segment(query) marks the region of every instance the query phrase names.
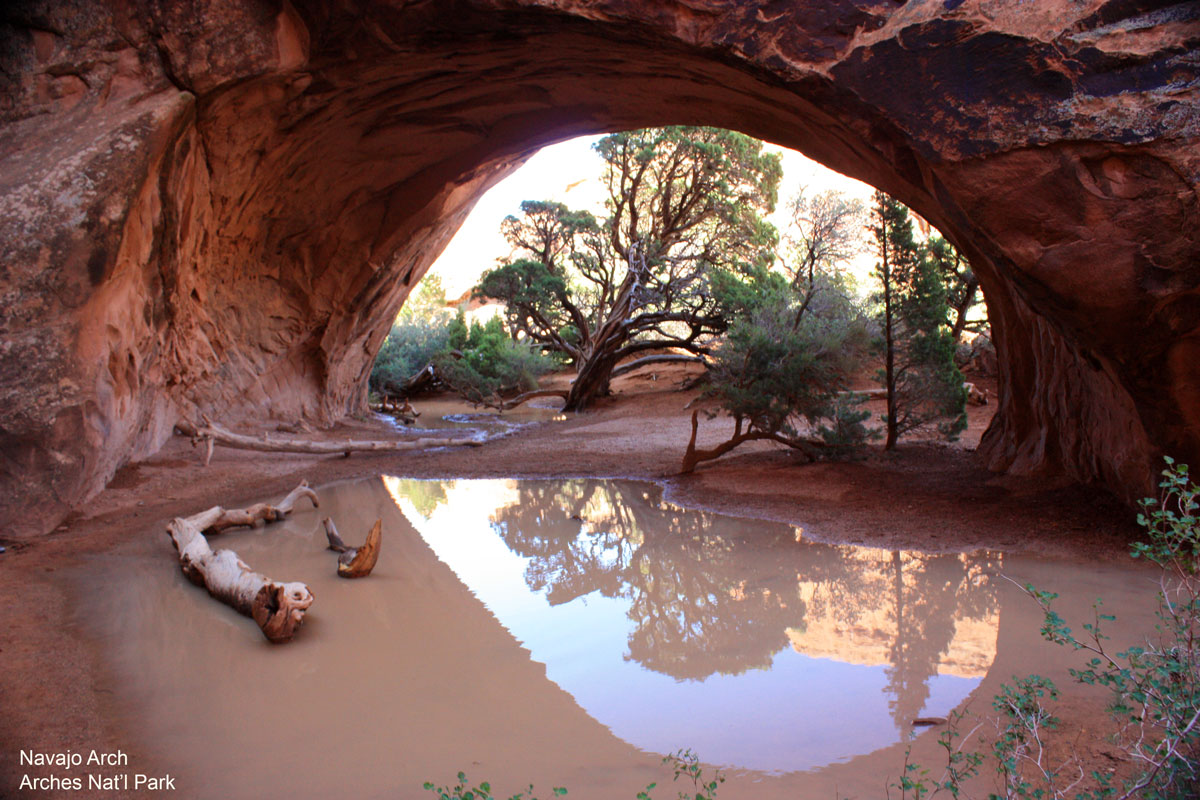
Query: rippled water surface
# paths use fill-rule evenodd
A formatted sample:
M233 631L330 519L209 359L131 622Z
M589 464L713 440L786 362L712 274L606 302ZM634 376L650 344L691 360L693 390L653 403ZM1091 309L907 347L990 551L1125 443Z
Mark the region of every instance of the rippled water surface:
M247 787L300 797L414 797L424 779L447 779L461 768L484 777L512 776L514 792L532 780L572 785L571 797L630 796L652 779L661 754L689 747L763 795L794 793L798 774L876 768L901 753L917 717L944 716L970 699L1000 660L1009 674L1048 656L1038 639L1036 609L996 575L1004 571L1093 597L1102 584L1119 595L1145 579L1139 572L1003 558L991 553L933 555L812 543L798 527L684 509L663 500L656 485L620 480L518 481L510 480L415 481L387 477L324 487L320 510L300 510L285 522L214 539L272 578L307 581L317 598L304 629L288 646L270 646L250 621L217 604L181 577L167 540L99 560L81 580L81 623L98 636L111 676L116 712L145 737L145 748L183 773L188 797L248 796ZM329 514L352 544L380 517L385 535L379 566L365 581L339 580L319 524Z

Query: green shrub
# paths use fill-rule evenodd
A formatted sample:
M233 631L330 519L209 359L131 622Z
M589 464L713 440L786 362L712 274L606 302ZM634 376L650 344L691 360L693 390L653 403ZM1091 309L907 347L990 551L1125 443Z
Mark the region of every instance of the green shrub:
M438 326L422 321L406 321L395 323L378 353L369 378L369 388L376 392L384 392L387 385L399 386L447 349L449 332L445 323Z
M484 326L475 321L468 329L461 313L449 326L448 348L436 356L435 363L442 381L450 388L472 403L486 405L498 405L503 395L537 389L537 379L557 367L556 361L527 342L513 340L505 329L499 317L493 317Z
M696 754L690 750L681 750L664 757L662 761L673 768L673 782L683 777L692 784L691 791L682 790L677 793L678 800L716 800L717 789L726 779L719 769L710 775L703 769ZM457 783L452 786L437 786L432 782L426 781L423 785L424 789L437 795L438 800L495 800L490 783L485 780L474 787L462 771L457 774ZM537 800L531 783L526 791L511 795L508 800ZM652 783L636 794L636 800L653 800L651 793L657 786ZM567 788L556 787L551 790L553 796L562 796L568 794Z
M437 795L438 800L495 800L490 783L486 781L481 782L477 786L473 786L463 771L457 773L457 783L452 786L438 786L428 781L423 784L424 789ZM534 788L532 784L525 791L511 795L507 800L538 800L534 793ZM567 794L567 789L556 786L552 791L552 796L561 796Z
M388 385L399 386L432 361L440 353L446 349L449 337L448 325L454 317L453 313L446 305L445 293L440 279L433 274L423 279L403 306L376 357L369 379L369 388L372 392L383 393Z

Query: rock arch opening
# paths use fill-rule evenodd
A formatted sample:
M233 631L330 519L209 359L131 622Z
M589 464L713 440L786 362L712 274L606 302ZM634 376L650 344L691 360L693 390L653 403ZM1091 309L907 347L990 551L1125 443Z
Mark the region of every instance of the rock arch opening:
M720 125L789 147L891 193L937 226L973 261L987 295L1001 364L1001 404L981 451L994 469L1055 473L1106 485L1128 499L1144 494L1159 453L1200 457L1200 220L1196 52L1200 17L1194 5L1092 1L1042 16L1021 5L845 3L772 6L751 3L505 2L371 3L362 11L318 0L259 5L136 2L120 9L83 0L72 4L33 3L12 13L5 36L0 238L6 293L0 434L3 490L17 534L41 531L106 482L121 463L156 450L178 418L210 410L229 418L298 417L326 423L362 407L367 372L392 316L482 192L543 144L586 133L670 123Z

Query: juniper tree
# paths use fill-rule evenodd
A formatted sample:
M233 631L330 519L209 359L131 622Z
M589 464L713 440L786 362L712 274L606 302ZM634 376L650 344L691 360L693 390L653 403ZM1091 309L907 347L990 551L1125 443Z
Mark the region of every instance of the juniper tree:
M966 331L979 331L987 326L986 316L983 320L970 320L970 314L981 302L979 282L969 263L956 248L945 239L935 233L925 242L925 252L941 276L945 289L948 316L947 320L952 338L956 344Z
M692 435L680 471L691 472L699 462L717 458L746 441L771 440L813 457L848 451L869 437L859 399L846 391L865 354L869 340L867 322L849 290L842 267L857 251L863 211L861 205L834 192L806 198L802 192L793 205L787 256L774 270L757 269L739 280L727 275L714 284L725 297L725 304L739 312L714 355L707 396L716 399L720 409L734 420L734 431L729 440L703 451L696 448L698 414L693 415Z
M741 273L768 258L776 242L775 230L761 217L773 209L780 172L779 157L763 153L761 142L740 134L715 128L669 127L611 134L594 145L605 164L602 178L608 193L606 217L599 220L558 203L523 202L520 216L506 218L502 231L519 256L484 274L476 294L503 301L509 328L548 349L564 353L578 373L569 391L564 392L566 410L580 410L608 391L611 378L644 364L684 358L695 361L709 354L713 338L728 327L728 315L711 286L721 272ZM683 351L691 356L661 352L667 348Z

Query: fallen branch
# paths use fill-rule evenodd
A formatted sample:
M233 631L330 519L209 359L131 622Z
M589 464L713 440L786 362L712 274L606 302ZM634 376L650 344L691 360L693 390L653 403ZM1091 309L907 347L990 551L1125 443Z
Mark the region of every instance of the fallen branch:
M344 542L331 518L326 517L323 521L327 536L329 549L339 553L337 573L340 577L349 578L365 577L370 574L377 562L381 543L381 519L377 519L367 536L365 543L359 548L349 548Z
M254 620L268 640L274 643L288 642L303 621L304 615L314 600L312 591L302 582L280 583L252 570L231 550L213 551L204 535L205 530L222 530L236 524L248 524L284 518L300 497L308 497L316 507L318 498L306 484L302 483L275 507L264 504L241 510L227 510L218 506L185 518L175 518L167 526L167 531L178 553L182 571L191 582L206 589L211 596Z
M378 405L377 410L390 415L405 425L413 425L420 416L420 412L416 410L406 398L393 398L385 394Z
M433 362L432 361L401 383L385 382L382 388L387 394L399 396L405 398L435 390L443 384L442 380Z
M229 528L242 526L251 527L260 527L267 523L281 520L293 511L296 501L303 497L309 497L314 507L319 507L319 502L316 494L304 480L278 504L273 506L266 503L260 503L245 509L222 509L222 515L201 531L205 535L218 534Z
M483 442L469 439L426 437L404 440L361 440L317 441L278 439L237 434L223 428L204 417L202 425L193 427L189 423L181 422L176 425L183 435L191 436L193 443L205 443L206 451L205 466L210 462L213 443L231 448L267 452L279 452L324 455L347 455L352 452L403 451L451 445L480 446Z

